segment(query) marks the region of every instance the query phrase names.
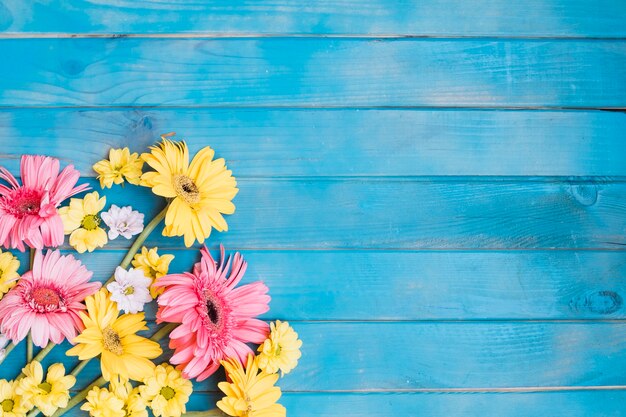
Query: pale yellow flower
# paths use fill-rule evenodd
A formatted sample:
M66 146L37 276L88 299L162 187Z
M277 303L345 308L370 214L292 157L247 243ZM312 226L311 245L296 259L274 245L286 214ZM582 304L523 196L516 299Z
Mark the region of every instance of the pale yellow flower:
M146 402L142 396L138 387L133 388L129 381L121 378L118 376L112 379L110 384L109 389L115 396L124 402L124 409L126 413L125 417L148 417L147 405Z
M9 252L0 250L0 299L16 284L19 277L18 271L20 264L16 257Z
M284 374L288 373L297 366L298 360L301 356L300 348L302 345L302 341L298 339L298 335L288 323L278 320L274 323L270 323L270 335L258 348L259 355L258 358L259 368L268 373L275 373L279 370Z
M25 376L16 384L16 393L22 396L24 401L35 406L46 416L50 416L55 413L57 409L66 407L70 396L69 391L74 385L76 381L75 377L71 375L65 375L65 369L63 364L57 363L49 366L45 380L44 378L42 365L37 361L33 361L21 370Z
M257 362L253 356L249 355L245 371L238 358L220 362L224 367L231 382L220 382L217 387L227 395L217 402L217 407L230 416L241 417L286 417L286 409L277 402L281 396L281 389L274 385L278 379L278 374L269 374L259 370Z
M87 251L91 252L98 247L103 247L108 241L106 232L100 227L101 219L99 215L106 203L106 197L100 197L97 191L87 194L82 199L72 198L69 206L63 207L58 210L63 222L64 228L64 233L70 235L69 243L73 247L80 253Z
M8 381L4 379L0 379L0 417L23 417L32 409L32 405L24 401L22 396L17 394L15 390L18 382L12 381Z
M142 270L145 276L150 278L154 281L158 278L167 275L171 261L175 258L170 254L159 255L157 246L148 250L146 247L142 247L141 253L135 255L132 261L133 268L134 267ZM154 299L158 295L163 292L163 288L158 289L151 287L150 289L151 295Z
M81 406L81 410L89 412L91 417L126 417L126 412L124 409L124 401L120 399L108 390L104 388L94 387L88 392L85 403Z
M97 178L99 179L102 188L111 188L113 184L119 184L123 183L124 179L131 184L139 184L142 173L143 161L137 153L130 153L129 148L126 147L122 149L110 149L109 154L109 159L102 160L93 165L93 169L99 174Z
M186 405L193 390L191 382L181 376L181 372L168 364L164 363L155 368L154 374L144 379L144 385L140 387L140 391L152 410L155 417L179 417L186 412Z

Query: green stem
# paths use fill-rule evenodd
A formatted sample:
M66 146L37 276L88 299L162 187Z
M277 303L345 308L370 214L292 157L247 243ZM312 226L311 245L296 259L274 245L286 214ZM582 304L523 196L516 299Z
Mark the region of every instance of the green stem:
M11 343L8 344L5 349L5 360L11 352L15 347L15 344L11 342Z
M30 363L33 359L33 345L32 336L30 332L27 335L27 342L26 349L27 363Z
M213 409L204 411L195 411L187 412L183 415L186 417L221 417L226 415L222 412L222 411L217 408Z
M39 352L32 360L36 361L41 362L50 351L55 347L54 343L50 342L47 346L40 351ZM18 379L24 376L24 374L20 373L16 379Z
M129 266L133 258L143 245L146 240L151 233L160 223L165 217L169 205L165 205L167 206L160 212L147 224L143 230L137 237L128 251L126 255L121 262L119 266L125 269ZM105 284L105 285L111 282L115 279L115 275L112 275L109 279Z
M77 376L90 361L92 359L87 359L78 363L71 372L70 375Z
M176 328L178 324L174 323L168 323L155 332L150 338L150 339L154 341L158 341L169 334L170 332Z

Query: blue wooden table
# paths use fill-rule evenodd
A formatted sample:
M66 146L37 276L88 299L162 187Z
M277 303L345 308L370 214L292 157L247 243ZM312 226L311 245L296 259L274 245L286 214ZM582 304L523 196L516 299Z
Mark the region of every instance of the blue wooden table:
M247 280L264 279L271 290L271 310L263 318L289 320L305 341L300 367L280 381L290 416L564 416L626 416L626 2L622 0L450 0L216 1L151 0L67 1L0 0L0 163L16 173L21 153L45 153L75 164L89 183L98 188L90 165L106 156L109 148L127 146L140 153L162 133L176 131L195 150L212 145L240 180L236 214L229 217L230 232L212 235L208 245L240 250L250 263ZM117 240L93 254L79 257L104 281L124 255L128 242ZM110 203L130 204L151 216L161 204L148 191L117 187L106 193ZM181 241L155 235L149 243L176 255L172 270L187 270L197 258L197 249L185 250ZM190 410L213 408L218 377L197 385ZM22 344L0 369L0 377L14 378L26 352ZM76 386L81 389L97 370L92 363ZM72 363L58 348L49 359Z

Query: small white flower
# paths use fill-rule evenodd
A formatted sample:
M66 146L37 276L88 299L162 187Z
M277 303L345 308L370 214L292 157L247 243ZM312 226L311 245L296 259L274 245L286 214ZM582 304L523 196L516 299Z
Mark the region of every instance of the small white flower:
M0 363L5 359L6 355L6 347L10 341L4 334L0 334Z
M108 211L101 213L101 217L109 228L108 235L110 240L116 239L120 234L127 239L129 239L134 235L141 233L143 229L144 214L133 210L131 206L126 206L121 208L113 204Z
M120 309L127 313L137 313L144 310L144 305L152 300L149 289L152 280L144 275L142 270L132 268L128 271L118 266L115 271L115 281L108 284L107 289L111 294L111 300L115 301Z

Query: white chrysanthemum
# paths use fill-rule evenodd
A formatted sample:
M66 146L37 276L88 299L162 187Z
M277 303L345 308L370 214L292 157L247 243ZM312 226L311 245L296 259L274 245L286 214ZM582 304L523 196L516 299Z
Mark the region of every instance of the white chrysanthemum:
M143 230L144 214L133 210L131 206L119 207L113 204L108 211L101 213L101 217L109 228L108 235L110 240L116 239L120 235L129 240L133 235L140 234Z
M144 275L143 270L130 268L128 271L118 266L115 271L115 281L108 284L107 289L111 294L111 299L117 303L119 309L127 313L137 313L144 310L144 305L152 300L149 289L152 280Z
M5 335L0 333L0 363L5 359L6 355L6 347L10 341Z

